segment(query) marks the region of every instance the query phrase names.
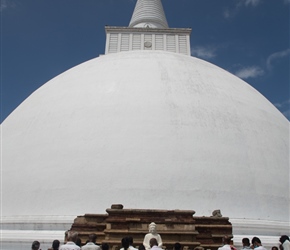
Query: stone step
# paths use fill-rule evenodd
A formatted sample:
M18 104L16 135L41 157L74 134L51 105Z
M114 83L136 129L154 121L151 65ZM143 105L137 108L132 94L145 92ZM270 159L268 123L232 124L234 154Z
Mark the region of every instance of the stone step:
M232 225L223 225L207 224L196 224L195 227L198 228L226 228L231 229L232 227Z
M132 230L114 229L106 229L105 228L104 233L115 234L142 234L144 235L148 232L144 233L144 231ZM158 232L161 236L164 235L172 235L176 234L181 235L198 235L198 232L196 231L185 231L179 230L181 231L174 230L176 231L158 231Z
M198 246L202 243L198 242L194 242L180 241L179 243L183 246ZM121 245L121 242L117 240L103 240L102 243L106 243L114 245L119 245L117 246ZM171 246L175 244L177 242L175 241L167 241L163 242L163 249L166 245L166 248L169 244ZM136 247L144 243L143 242L143 241L134 240L134 246L136 246Z

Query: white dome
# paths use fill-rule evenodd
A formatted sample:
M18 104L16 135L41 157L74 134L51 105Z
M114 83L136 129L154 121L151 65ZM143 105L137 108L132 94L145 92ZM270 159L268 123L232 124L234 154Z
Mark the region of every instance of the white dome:
M214 209L221 209L223 215L233 218L247 218L282 221L289 220L289 122L268 100L242 80L218 67L199 59L174 53L138 51L118 53L99 57L77 66L56 77L37 90L18 107L2 124L3 190L3 216L26 215L81 215L85 213L103 213L112 203L121 203L127 208L194 209L197 215L210 215Z

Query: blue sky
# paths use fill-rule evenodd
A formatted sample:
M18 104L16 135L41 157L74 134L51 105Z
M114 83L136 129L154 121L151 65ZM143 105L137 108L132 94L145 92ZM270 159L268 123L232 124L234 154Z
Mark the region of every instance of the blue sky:
M35 90L52 78L70 68L104 53L105 45L104 25L119 26L128 26L132 15L136 0L1 0L1 122L23 101ZM290 62L289 33L290 27L289 16L290 0L162 0L169 27L192 28L191 41L192 55L213 63L242 78L260 92L270 101L290 120L290 107L289 76Z

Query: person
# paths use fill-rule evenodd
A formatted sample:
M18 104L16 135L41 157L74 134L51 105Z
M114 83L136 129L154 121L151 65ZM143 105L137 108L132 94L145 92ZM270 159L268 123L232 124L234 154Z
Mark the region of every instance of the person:
M274 246L270 249L273 250L279 250L277 246Z
M75 244L76 241L78 237L78 233L73 231L68 231L67 234L67 243L63 245L58 249L61 250L80 250L80 247Z
M230 245L231 241L231 237L226 235L222 238L222 240L223 246L218 248L218 250L231 250L231 246Z
M204 248L200 246L198 246L193 249L195 250L204 250Z
M81 238L78 237L75 242L76 245L80 247L81 247L82 243L81 242Z
M230 242L230 246L232 250L236 250L238 249L234 246L234 242L231 238Z
M163 249L158 246L160 244L158 243L156 238L151 238L149 241L150 246L151 250L161 250Z
M39 250L40 248L40 242L38 241L34 241L32 244L32 245L31 249L34 250Z
M281 244L281 248L283 248L283 250L290 250L290 241L288 236L286 235L282 235L279 240Z
M250 245L250 241L249 238L243 238L242 241L243 248L241 249L244 250L251 249Z
M109 245L106 243L102 243L101 245L101 249L104 250L109 250Z
M149 250L150 248L150 240L151 238L155 238L157 240L158 246L159 247L161 248L162 246L162 241L161 236L157 233L156 229L156 225L153 221L149 226L149 233L145 235L143 242L144 247L145 245L146 250Z
M174 245L173 250L181 250L181 244L178 242L177 241Z
M52 243L52 249L55 250L59 250L60 241L58 240L54 240Z
M144 245L142 243L138 248L138 250L146 250Z
M81 249L84 250L100 250L100 246L96 245L97 235L93 233L94 234L90 234L89 237L87 244L82 247Z
M261 240L257 237L253 237L251 242L252 244L252 248L254 248L256 250L266 250L266 248L262 246Z
M129 236L128 238L129 242L129 249L132 250L139 250L137 248L133 247L133 237Z
M121 242L122 248L119 250L129 250L130 242L128 237L123 237L125 238L122 238Z

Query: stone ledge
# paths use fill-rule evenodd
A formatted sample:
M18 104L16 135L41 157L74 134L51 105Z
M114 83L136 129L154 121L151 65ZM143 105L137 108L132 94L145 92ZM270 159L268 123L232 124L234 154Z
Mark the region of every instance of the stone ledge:
M123 234L144 234L145 236L144 230L125 230L119 229L121 230L113 229L105 229L104 232L107 233L112 234L110 233ZM159 230L158 233L161 235L174 234L191 235L197 235L200 234L196 231L191 231L189 232L180 230L168 231L163 231Z

